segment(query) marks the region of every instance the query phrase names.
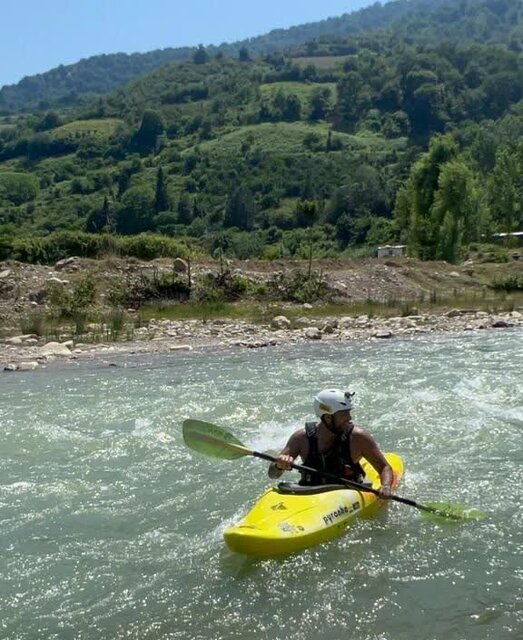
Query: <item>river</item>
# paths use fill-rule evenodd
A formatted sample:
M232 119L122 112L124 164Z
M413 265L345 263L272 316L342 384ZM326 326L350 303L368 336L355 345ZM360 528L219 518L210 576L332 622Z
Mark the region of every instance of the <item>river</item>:
M519 329L341 345L315 344L223 353L200 352L121 359L116 368L99 361L63 364L24 374L0 374L0 636L2 640L65 639L171 639L416 640L514 639L523 637L523 533L522 528L523 332ZM404 459L407 473L397 493L421 501L441 500L474 506L488 513L486 520L457 525L429 522L414 508L393 503L373 520L357 522L343 537L284 559L253 561L226 550L222 536L224 528L240 518L269 483L265 464L252 458L230 461L208 459L185 448L180 423L189 416L224 426L254 450L279 450L290 434L312 416L312 397L326 385L356 391L355 421L370 430L384 451L397 451Z

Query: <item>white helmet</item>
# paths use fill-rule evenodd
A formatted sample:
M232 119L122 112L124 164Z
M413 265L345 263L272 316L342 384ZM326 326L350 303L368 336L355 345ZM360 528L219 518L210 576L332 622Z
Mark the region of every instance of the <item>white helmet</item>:
M354 407L353 399L354 393L346 392L336 389L323 389L314 399L314 409L317 417L320 418L326 414L333 415L339 411L350 410Z

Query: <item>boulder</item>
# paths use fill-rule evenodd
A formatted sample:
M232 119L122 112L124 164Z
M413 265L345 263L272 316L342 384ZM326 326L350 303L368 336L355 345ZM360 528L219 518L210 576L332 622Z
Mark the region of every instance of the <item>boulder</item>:
M321 329L322 333L327 334L333 334L337 328L338 324L336 320L328 320L322 325Z
M309 318L302 316L297 318L296 318L294 322L296 326L301 327L308 327L312 324Z
M316 327L310 327L305 330L304 334L307 339L314 340L321 340L322 338L322 332Z
M55 265L55 269L58 271L63 269L75 263L75 259L74 257L70 257L58 261Z
M20 362L17 367L18 372L19 371L31 371L35 370L39 367L39 363L35 361L30 361L28 362Z
M178 273L187 273L188 271L188 262L180 258L176 258L173 262L173 270Z
M354 319L352 317L348 316L347 317L343 317L338 321L338 325L341 329L345 329L350 328L352 327L354 323Z
M277 316L272 319L271 326L276 329L289 329L291 326L291 322L287 317L283 316Z
M503 318L494 318L491 325L494 328L508 328L514 325L512 325L512 324Z
M64 344L56 342L50 342L41 347L40 354L42 356L71 356L71 350Z
M389 339L393 337L393 333L391 331L387 330L377 330L373 335L374 338L381 339Z
M17 336L15 337L7 338L5 341L6 344L14 346L18 346L23 344L23 341L21 337Z
M7 372L15 372L17 368L17 365L13 363L7 363L9 364L5 365L3 370Z
M11 275L12 271L9 269L5 269L0 272L0 280L5 279L6 279Z

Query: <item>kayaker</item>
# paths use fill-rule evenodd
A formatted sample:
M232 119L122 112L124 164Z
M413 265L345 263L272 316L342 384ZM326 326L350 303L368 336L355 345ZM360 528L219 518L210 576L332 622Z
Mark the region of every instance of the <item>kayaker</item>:
M299 456L303 461L303 465L325 472L359 482L364 481L364 472L359 462L363 457L373 466L380 475L381 480L380 497L387 499L390 495L393 478L393 471L372 436L366 430L352 423L351 412L354 406L353 398L355 394L335 389L324 389L314 399L315 414L321 421L307 423L305 429L300 429L293 434L279 455L276 462L271 464L268 471L270 479L280 478L284 471L290 470L295 459ZM319 474L302 474L300 484L310 486L333 483Z

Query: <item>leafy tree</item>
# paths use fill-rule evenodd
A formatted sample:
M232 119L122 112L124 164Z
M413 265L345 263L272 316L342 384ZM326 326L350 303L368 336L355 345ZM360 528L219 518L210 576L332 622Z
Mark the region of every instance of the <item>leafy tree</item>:
M519 143L517 147L504 147L499 150L496 156L496 161L488 187L488 193L493 219L498 229L504 232L518 230L523 227L523 143Z
M209 60L209 56L204 46L200 44L195 52L193 56L193 62L198 65L204 64L208 62Z
M248 49L244 46L241 46L239 50L239 60L242 62L249 62L251 59Z
M313 90L310 97L309 118L312 121L325 120L330 113L332 107L331 102L332 93L329 87L320 87Z
M303 227L312 227L317 220L318 216L317 206L316 202L309 200L299 200L296 206L296 217L298 226Z
M161 115L153 110L146 110L143 114L140 128L133 138L132 144L135 149L142 153L147 153L155 150L158 138L158 137L164 133L164 124Z
M300 120L301 116L301 102L296 94L290 94L286 96L283 110L282 115L283 120L290 122Z
M338 100L336 109L338 118L341 126L350 130L354 130L359 120L371 105L369 88L363 81L359 73L351 71L338 82Z
M423 137L435 132L443 131L445 123L449 118L447 112L447 100L444 85L439 83L435 74L429 71L423 70L410 72L405 79L404 111L408 114L412 131L415 136Z
M149 189L141 187L132 187L125 192L122 198L122 208L117 212L116 225L116 232L125 235L133 235L148 231L154 231L154 193Z
M485 225L485 209L482 203L481 194L475 182L472 172L461 159L456 158L442 165L438 181L438 186L430 213L431 224L435 241L435 258L455 262L459 259L462 245L479 240Z
M59 115L54 111L47 111L35 127L38 132L47 131L55 128L61 125L61 119Z
M409 245L412 254L423 259L429 259L434 257L435 247L434 229L431 223L431 211L438 186L439 178L442 167L445 163L457 156L458 150L456 143L450 135L436 136L430 141L429 150L413 165L407 184L397 193L395 213L399 228L403 232L403 236Z

